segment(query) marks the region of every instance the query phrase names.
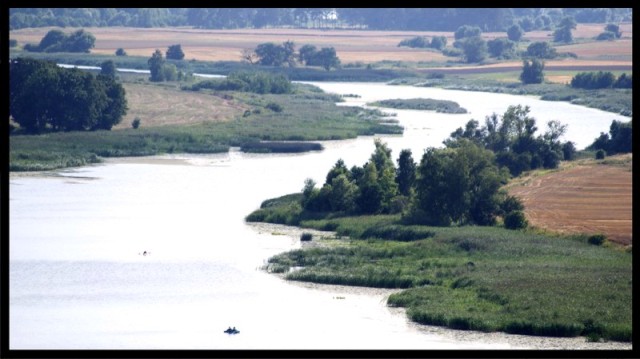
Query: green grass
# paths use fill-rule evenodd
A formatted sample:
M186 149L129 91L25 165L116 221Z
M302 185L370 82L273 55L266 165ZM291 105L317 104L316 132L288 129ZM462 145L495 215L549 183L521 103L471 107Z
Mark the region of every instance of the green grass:
M388 305L406 307L409 318L419 323L465 330L500 331L517 334L567 337L583 335L593 340L600 338L608 340L631 341L632 327L632 254L613 246L595 246L589 243L589 236L565 236L529 231L513 231L498 227L446 227L402 226L399 215L340 217L336 214L316 214L316 219L309 219L297 203L300 199L299 194L266 201L258 212L264 215L260 220L268 220L270 216L291 217L300 227L336 231L339 236L350 236L339 246L301 249L279 254L269 259L269 266L286 275L286 279L319 283L405 289L389 297Z
M564 84L545 83L524 85L518 81L509 81L514 73L492 73L487 74L452 75L441 79L409 78L395 79L391 84L431 87L439 87L458 90L503 93L518 95L531 95L540 96L542 100L551 101L564 101L579 105L598 109L627 116L632 116L633 107L632 102L632 89L608 89L592 90L576 89Z
M53 133L37 135L25 135L15 134L10 137L10 171L50 170L99 162L101 157L144 156L168 153L215 153L228 151L230 146L245 146L246 151L284 151L319 150L318 144L285 144L255 145L260 141L315 141L354 138L360 135L370 135L386 133L401 134L403 128L381 119L377 112L354 107L337 106L334 101L340 97L324 94L309 86L297 86L293 94L267 95L235 92L229 93L234 99L254 109L247 114L228 121L199 123L190 125L174 125L119 129L108 131ZM279 113L266 107L273 103L279 104L282 109ZM184 92L176 89L167 88L167 96L173 91Z
M426 110L444 113L455 113L453 114L467 113L467 109L463 108L457 103L453 101L421 98L414 99L391 99L378 101L366 104L372 106L388 107L398 109Z

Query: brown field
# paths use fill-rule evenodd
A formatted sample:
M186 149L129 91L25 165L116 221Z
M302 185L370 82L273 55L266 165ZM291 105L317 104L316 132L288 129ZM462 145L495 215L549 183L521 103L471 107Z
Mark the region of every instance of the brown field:
M211 121L225 121L233 119L237 115L241 115L247 108L232 100L223 99L214 95L197 92L189 92L161 86L129 83L124 83L129 109L125 118L113 128L130 128L132 120L138 116L141 120L141 126L145 127L206 122Z
M599 164L594 160L584 160L566 164L560 170L536 176L527 176L517 180L507 188L509 193L521 199L525 206L525 214L531 225L546 230L563 233L605 234L610 241L626 246L632 244L632 154L608 157L607 161L614 164Z
M369 63L385 60L416 62L439 62L444 64L451 59L436 51L396 46L401 40L416 36L426 36L443 35L448 38L448 44L454 43L453 32L387 31L339 30L293 29L256 29L214 30L183 28L136 28L113 27L109 28L85 28L96 36L96 45L92 52L99 54L113 54L117 48L124 48L129 55L150 56L155 49L165 50L170 45L181 44L187 60L193 59L207 61L239 61L242 49L254 49L258 44L268 42L281 43L290 39L298 46L310 44L320 47L334 46L343 64L356 62ZM580 58L563 62L568 66L574 62L588 66L616 63L622 63L631 68L632 39L631 24L622 24L623 40L609 42L589 42L559 47L560 52L575 52ZM10 32L10 38L15 39L20 43L38 43L50 28L30 28ZM603 31L604 24L580 24L574 32L576 40L587 41ZM551 40L551 31L536 31L525 34L524 39L531 41ZM482 34L487 39L507 36L504 32ZM76 29L69 28L64 31L70 32ZM596 64L586 64L595 60ZM499 70L499 64L493 70Z

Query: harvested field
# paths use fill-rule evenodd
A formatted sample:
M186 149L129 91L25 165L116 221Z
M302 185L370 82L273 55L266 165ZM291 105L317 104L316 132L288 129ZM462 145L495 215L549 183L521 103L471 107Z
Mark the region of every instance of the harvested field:
M578 161L578 163L566 165L558 171L536 176L529 176L516 180L508 189L509 193L521 199L525 206L525 214L531 225L543 229L563 233L605 234L610 241L623 245L632 245L632 154L611 157L605 162L616 162L612 164L600 164L593 160Z
M129 109L122 121L113 128L130 128L132 120L138 116L141 120L141 126L147 127L180 124L200 123L211 121L224 121L233 119L236 115L240 115L248 108L230 99L226 99L209 94L181 90L170 87L130 83L124 83Z
M204 61L240 61L242 49L254 49L258 44L268 42L280 43L291 40L299 47L305 44L312 44L319 48L331 46L335 48L343 64L356 62L369 63L385 60L393 61L445 63L453 59L443 55L439 52L427 49L415 49L397 46L400 41L417 36L446 36L449 45L453 43L453 32L411 31L322 30L310 29L253 29L217 30L182 28L137 28L112 27L108 28L85 28L96 37L96 43L92 53L101 54L113 54L117 48L124 48L129 55L150 56L155 49L165 50L170 45L181 44L186 60L194 59ZM573 61L598 60L597 65L614 65L608 61L617 60L631 68L632 37L631 24L620 24L624 39L611 42L597 42L592 39L604 30L604 24L579 24L574 33L574 38L581 43L558 47L560 52L575 52L580 58L563 62L568 65ZM22 29L10 32L10 39L16 39L20 44L29 43L38 43L52 27ZM535 31L524 34L524 41L551 41L551 31ZM483 33L484 39L489 39L507 36L505 32ZM495 71L500 71L500 63L491 68ZM75 28L67 28L64 32L72 32ZM583 64L588 67L596 64Z

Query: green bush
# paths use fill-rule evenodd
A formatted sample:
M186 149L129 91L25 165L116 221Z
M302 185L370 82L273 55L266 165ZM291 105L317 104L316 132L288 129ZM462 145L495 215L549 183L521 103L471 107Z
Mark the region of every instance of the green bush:
M597 151L596 150L595 158L599 160L600 159L604 159L605 157L605 151L601 149Z
M138 129L141 123L141 121L139 117L135 117L131 124L133 129Z
M283 111L283 107L279 104L274 102L269 102L265 107L275 112L281 112Z
M512 211L505 216L504 220L504 224L505 228L510 229L523 229L528 226L528 222L523 212L521 211Z
M606 238L606 236L602 234L595 234L597 235L593 235L588 238L588 243L594 245L601 245L605 242Z
M303 232L300 237L300 241L311 241L313 237L313 235L312 234L307 232Z

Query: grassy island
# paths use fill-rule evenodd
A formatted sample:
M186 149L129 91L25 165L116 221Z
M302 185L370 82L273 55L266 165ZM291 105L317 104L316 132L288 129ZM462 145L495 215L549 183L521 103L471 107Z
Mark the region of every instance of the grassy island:
M391 99L378 101L366 104L372 106L387 107L397 109L426 110L429 111L434 111L442 113L461 114L469 112L454 101L419 98L415 99Z

